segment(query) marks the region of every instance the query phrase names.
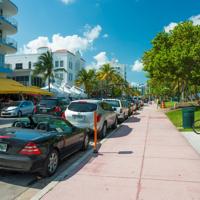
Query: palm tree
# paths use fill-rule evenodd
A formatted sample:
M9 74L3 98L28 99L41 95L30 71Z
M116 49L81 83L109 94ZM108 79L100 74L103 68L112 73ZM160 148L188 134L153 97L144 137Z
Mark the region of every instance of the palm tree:
M53 75L53 59L52 52L48 51L44 53L39 56L38 61L35 65L35 68L33 72L34 75L42 74L44 78L45 82L48 78L48 87L50 92L50 86L51 78L55 77Z
M103 87L103 83L105 82L106 91L108 91L109 84L114 82L114 81L117 77L117 73L113 67L108 63L106 64L105 64L102 66L97 74L97 79L101 81L102 81L102 89Z
M87 70L83 68L83 69L80 70L75 81L75 83L78 87L83 86L84 86L85 89L87 94L90 96L93 89L96 83L96 74L95 70L91 69L87 71Z

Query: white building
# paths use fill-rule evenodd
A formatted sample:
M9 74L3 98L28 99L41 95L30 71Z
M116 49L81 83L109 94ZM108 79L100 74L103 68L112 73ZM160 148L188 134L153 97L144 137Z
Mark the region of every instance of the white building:
M120 64L118 61L117 63L114 59L114 61L111 61L110 64L122 77L126 80L126 68L125 64Z
M6 66L13 70L13 79L24 84L25 85L33 85L37 86L42 87L42 80L41 75L36 76L38 77L33 77L33 71L35 67L35 63L37 62L40 55L48 50L48 48L46 47L42 47L38 49L37 53L33 54L20 54L6 55L5 60ZM85 62L78 51L74 54L69 51L65 50L58 50L54 52L53 51L54 73L54 80L57 85L66 84L70 86L73 86L77 75L80 70L84 67L85 63Z
M18 10L17 6L11 1L9 0L0 0L0 76L5 76L11 72L12 71L6 68L5 67L5 55L11 53L15 53L17 50L17 42L7 36L12 35L16 33L18 28L16 20L11 16L15 16L17 14Z

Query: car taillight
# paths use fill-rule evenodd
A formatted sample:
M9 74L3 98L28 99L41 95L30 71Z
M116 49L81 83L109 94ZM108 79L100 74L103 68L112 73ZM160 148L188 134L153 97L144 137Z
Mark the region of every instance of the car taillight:
M41 153L41 151L40 150L34 142L30 142L25 145L25 146L19 153L23 155L40 155Z
M61 115L62 120L63 119L66 119L65 113L64 111Z
M122 108L120 108L120 113L122 113Z
M97 114L97 122L100 122L101 118L101 115L99 114Z

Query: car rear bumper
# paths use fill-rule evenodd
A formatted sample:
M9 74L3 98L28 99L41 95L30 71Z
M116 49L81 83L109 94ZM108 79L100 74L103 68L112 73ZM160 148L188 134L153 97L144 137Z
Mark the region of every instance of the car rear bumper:
M0 154L0 169L2 169L14 171L32 172L40 171L42 169L43 165L43 164L45 160L40 157L31 158L31 157L26 156L14 155Z
M2 111L1 114L2 117L8 117L11 116L9 117L16 116L17 116L17 113L13 112L6 112Z

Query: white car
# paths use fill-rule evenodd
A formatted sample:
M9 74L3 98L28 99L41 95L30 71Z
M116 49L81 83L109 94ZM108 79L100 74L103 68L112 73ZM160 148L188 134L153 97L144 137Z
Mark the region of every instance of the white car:
M115 111L117 114L118 123L119 122L121 122L128 118L129 114L128 102L126 100L114 99L103 99L103 101L109 103Z
M99 138L103 138L106 136L107 128L111 128L109 127L116 128L117 126L117 115L109 104L100 100L77 100L71 102L65 112L65 118L71 123L75 126L79 127L80 128L87 128L91 130L92 132L94 129L94 111L98 112L97 113L97 126L98 136Z

